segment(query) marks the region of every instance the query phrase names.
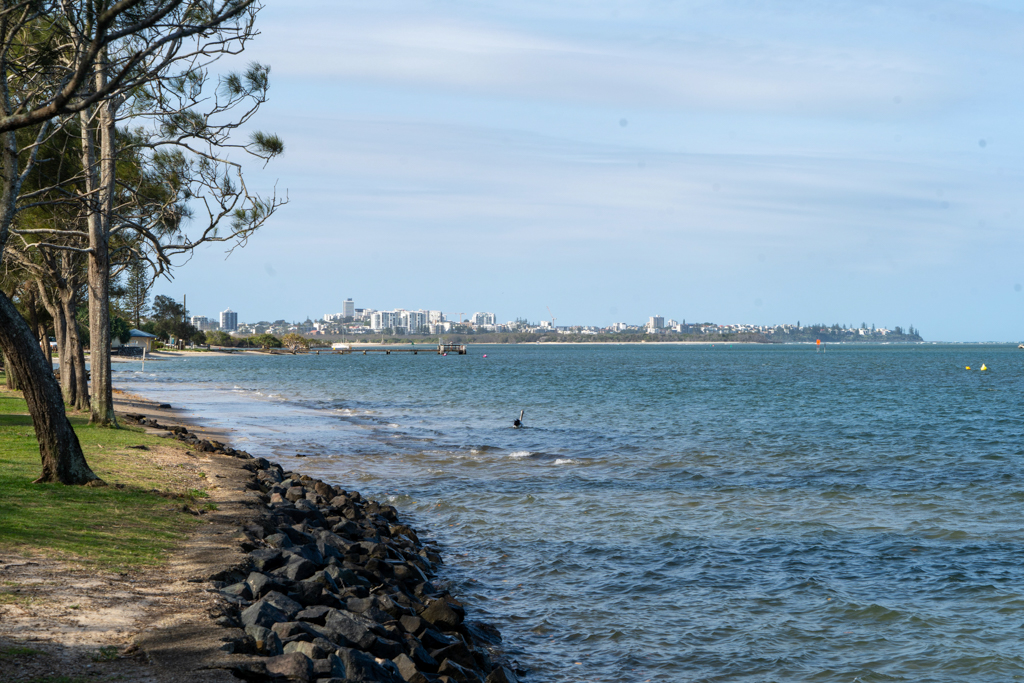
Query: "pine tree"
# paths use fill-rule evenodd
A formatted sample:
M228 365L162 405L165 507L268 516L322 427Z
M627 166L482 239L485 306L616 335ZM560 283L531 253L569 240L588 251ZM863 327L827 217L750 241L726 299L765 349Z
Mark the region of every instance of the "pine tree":
M126 293L125 298L126 309L132 314L135 328L141 328L141 317L149 314L149 298L152 285L146 263L140 259L135 259L128 268L125 286Z

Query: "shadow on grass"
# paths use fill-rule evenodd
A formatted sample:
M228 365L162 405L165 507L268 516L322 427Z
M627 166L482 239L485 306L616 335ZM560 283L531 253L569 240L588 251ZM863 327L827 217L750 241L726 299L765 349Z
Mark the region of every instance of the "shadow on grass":
M26 415L0 415L0 427L28 426L32 426L33 424L31 417Z

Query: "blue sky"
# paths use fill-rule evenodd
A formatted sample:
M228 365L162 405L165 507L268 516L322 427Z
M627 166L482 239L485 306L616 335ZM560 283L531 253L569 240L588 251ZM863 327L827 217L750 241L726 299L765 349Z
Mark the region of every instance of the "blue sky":
M221 249L205 249L155 291L188 299L190 311L211 316L230 305L244 320L319 317L352 296L359 307L440 309L450 313L492 310L500 320L545 318L549 306L562 325L644 321L654 313L686 321L914 325L930 340L982 341L1022 339L1024 216L1024 3L951 1L635 2L269 1L260 18L261 36L242 57L272 65L271 100L259 114L257 127L278 133L286 142L286 155L249 175L254 185L288 190L290 202L246 247L225 260Z

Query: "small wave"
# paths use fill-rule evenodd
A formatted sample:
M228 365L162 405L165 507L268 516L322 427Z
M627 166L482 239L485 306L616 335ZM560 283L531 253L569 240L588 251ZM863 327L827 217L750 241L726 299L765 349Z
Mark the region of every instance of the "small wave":
M523 458L531 456L533 452L527 451L517 451L510 453L508 457L513 458Z
M574 464L578 464L579 461L571 458L559 458L554 460L554 464L557 465Z

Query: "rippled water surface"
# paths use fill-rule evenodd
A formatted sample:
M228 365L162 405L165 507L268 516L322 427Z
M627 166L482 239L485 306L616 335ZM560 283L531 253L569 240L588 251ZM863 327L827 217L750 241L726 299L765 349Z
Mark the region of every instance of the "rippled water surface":
M499 625L531 681L1004 681L1024 678L1024 472L1024 352L1009 346L830 346L825 354L806 346L477 346L468 356L402 355L203 357L116 365L117 386L189 408L204 419L236 429L236 446L393 503L446 545L447 574L480 612ZM510 429L520 409L526 409L526 430Z

